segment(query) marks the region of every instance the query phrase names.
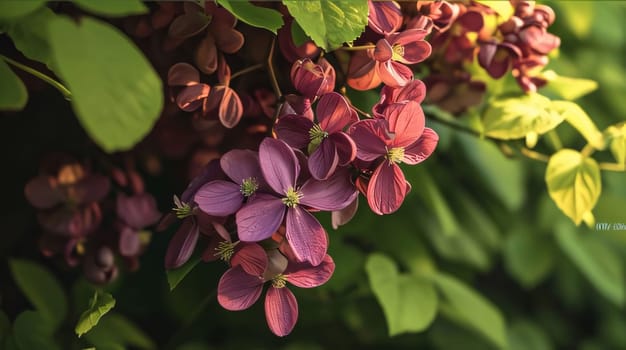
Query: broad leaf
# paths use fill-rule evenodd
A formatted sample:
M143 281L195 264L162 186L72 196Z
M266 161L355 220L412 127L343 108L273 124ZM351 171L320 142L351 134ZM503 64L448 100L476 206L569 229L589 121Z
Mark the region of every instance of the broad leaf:
M49 319L40 312L31 311L25 311L18 315L14 322L13 331L14 339L18 349L43 349L56 350L61 348L54 342L53 336L54 328Z
M545 178L550 196L561 210L578 225L579 225L585 216L589 216L599 197L601 192L601 185L600 170L597 163L594 159L585 157L579 152L571 149L563 149L552 155L547 165Z
M98 324L89 332L85 334L85 338L99 349L104 348L109 348L122 349L127 348L154 349L155 345L151 339L139 328L133 323L123 316L114 312L112 312L103 317Z
M41 7L46 3L46 0L2 0L0 3L0 20L11 20L19 18L29 14Z
M104 292L100 293L96 291L90 301L89 308L82 313L75 328L75 333L80 337L89 331L98 324L100 318L110 311L114 307L116 302L112 295Z
M543 329L533 323L525 321L517 321L510 326L508 330L508 341L510 350L550 350L553 348L548 337Z
M598 83L592 80L559 76L554 71L550 70L542 73L540 76L548 81L547 85L542 88L542 93L552 93L563 99L571 101L577 99L594 91L598 88Z
M615 159L618 164L626 165L626 122L624 122L619 124L610 126L605 132L610 146L610 149Z
M100 0L73 0L78 6L87 11L92 13L104 16L119 17L148 13L148 9L142 1L138 0L108 0L104 1Z
M605 141L603 135L598 129L593 121L581 107L575 103L567 101L552 101L552 107L556 112L560 114L565 118L566 122L573 126L595 149L601 150L605 148Z
M289 11L307 35L320 47L328 51L339 47L344 43L350 43L359 36L365 29L368 23L368 5L366 0L340 0L336 1L318 0L305 1L289 0L283 0Z
M82 125L93 139L107 152L123 151L131 148L149 132L159 115L163 105L163 96L161 80L147 60L128 38L112 25L89 18L83 18L79 25L65 17L54 21L50 26L50 41L55 67L72 92L72 105Z
M536 93L500 99L493 100L483 116L484 131L487 136L504 140L525 138L529 133L535 133L539 135L553 129L563 121L563 117L550 109L551 101L547 98Z
M614 250L601 241L597 235L580 233L576 232L570 223L562 222L556 228L556 236L558 244L565 253L574 263L578 268L602 295L615 304L621 307L625 302L626 290L624 278L624 269L623 262Z
M217 2L240 20L252 26L266 29L276 34L278 29L283 26L283 19L281 13L275 10L268 8L256 6L247 1L235 0L217 0Z
M510 275L520 283L524 288L532 288L544 279L554 266L555 259L554 252L554 246L548 236L538 234L529 230L520 229L516 229L508 235L504 245L503 251L505 267Z
M48 28L51 22L59 16L47 7L43 7L25 17L17 21L6 24L4 28L18 50L20 50L27 58L44 63L53 70L52 57L48 36Z
M0 348L4 343L6 338L8 338L11 332L11 323L7 316L5 312L0 309Z
M459 323L476 331L497 346L502 348L506 346L506 330L504 320L498 309L482 296L460 281L453 277L445 274L438 274L435 279L435 283L442 296L442 303L446 303L444 307L447 316Z
M24 108L28 100L28 93L25 86L21 80L11 69L8 64L0 56L0 92L0 110L20 110Z
M9 266L14 279L21 290L38 312L54 330L65 319L67 312L67 301L66 296L61 286L54 276L48 271L37 263L30 261L17 259L9 260Z
M390 336L398 327L397 323L398 317L398 313L400 303L399 299L398 280L398 272L395 263L385 255L379 253L375 253L368 256L365 266L366 272L368 276L370 287L382 308L386 318Z
M185 277L201 260L201 256L198 254L193 256L184 264L178 268L166 271L168 283L170 287L170 291L174 290L176 287Z

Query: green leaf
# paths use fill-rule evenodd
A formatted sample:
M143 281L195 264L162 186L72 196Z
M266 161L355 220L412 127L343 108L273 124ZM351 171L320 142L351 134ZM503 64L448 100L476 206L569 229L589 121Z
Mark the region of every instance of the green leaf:
M201 260L201 257L198 253L189 259L185 264L176 269L168 270L166 272L168 283L170 287L170 291L174 290L176 287L185 277Z
M566 77L557 75L555 71L549 70L541 73L541 77L548 81L547 85L542 88L542 93L553 94L568 101L575 100L594 91L598 88L598 83L592 80L586 79Z
M445 303L444 309L448 317L457 322L476 331L495 345L501 348L506 347L506 332L504 320L498 309L487 300L462 282L451 276L444 274L438 274L435 279L435 284L443 297L442 303Z
M73 0L78 6L87 11L98 15L114 17L121 17L125 16L143 14L148 12L148 9L142 1L138 0L105 0L107 1L99 0Z
M283 26L283 19L281 13L273 9L256 6L247 1L235 0L217 0L217 3L225 8L236 17L240 20L252 26L266 29L276 34L278 29Z
M398 273L395 263L385 255L378 253L374 253L367 257L365 267L368 277L370 286L373 292L382 308L386 319L390 336L397 328L397 312L399 308Z
M75 328L75 333L80 337L89 331L98 324L100 318L110 311L115 306L116 302L112 295L104 292L100 293L96 290L90 302L89 308L82 313Z
M27 57L33 60L43 62L50 68L54 70L52 59L52 55L48 38L48 30L50 23L58 17L53 11L46 7L43 7L25 17L17 21L7 24L4 28L18 50L19 50Z
M537 234L528 230L520 229L515 230L509 234L505 242L503 250L505 267L510 275L518 281L523 287L528 289L534 287L545 278L554 266L555 260L553 243L548 238L548 236Z
M508 328L508 336L509 350L550 350L553 348L544 330L533 323L526 321L516 321Z
M601 150L605 148L605 141L602 133L598 129L593 121L581 107L575 103L567 101L552 101L552 109L564 117L565 120L571 125L596 149Z
M624 276L623 262L614 250L601 241L597 235L577 233L570 224L561 222L557 226L555 231L558 244L565 253L583 274L594 286L602 295L615 304L621 307L625 304L626 290Z
M304 1L290 0L283 0L290 13L309 37L320 47L327 51L340 47L344 43L350 43L360 35L365 29L368 23L368 5L366 0L339 0L335 1L319 0Z
M162 82L147 60L128 38L112 25L89 18L83 18L79 25L64 17L50 23L50 39L55 65L60 75L72 91L72 105L82 125L93 139L107 152L112 152L130 149L148 133L159 116L163 105Z
M594 159L585 157L579 152L571 149L562 149L551 156L546 169L545 180L547 184L549 194L559 208L563 212L578 225L580 224L586 214L590 213L599 198L601 191L601 185L600 170L597 163Z
M25 86L19 77L14 73L6 62L0 57L0 91L3 91L0 95L0 110L22 110L25 106L28 100L28 93Z
M31 310L20 313L15 320L13 329L14 339L18 349L45 349L56 350L61 348L54 342L53 335L54 329L50 319L39 312L29 311Z
M149 337L139 328L133 323L123 316L114 312L112 312L103 317L98 324L89 332L85 334L85 338L99 349L106 347L115 349L129 347L134 347L142 349L154 349L155 345Z
M0 20L12 20L27 15L41 7L45 5L46 0L2 0L0 3Z
M563 121L563 117L550 109L551 101L547 98L536 93L532 93L526 95L497 99L493 100L483 116L484 131L487 136L499 139L507 140L524 138L528 134L533 132L539 135L553 129Z
M304 33L304 31L297 22L293 21L291 25L291 34L293 42L294 43L296 47L298 47L302 45L309 40L310 40L308 36Z
M6 314L4 311L0 310L0 348L5 342L5 338L6 340L9 336L11 332L11 323Z
M617 163L622 165L626 165L626 122L624 122L619 124L610 126L605 132L610 145L610 149Z
M54 276L48 271L37 263L31 261L16 259L9 260L9 266L14 279L20 289L41 315L55 329L65 319L67 312L67 300L64 292L61 286Z

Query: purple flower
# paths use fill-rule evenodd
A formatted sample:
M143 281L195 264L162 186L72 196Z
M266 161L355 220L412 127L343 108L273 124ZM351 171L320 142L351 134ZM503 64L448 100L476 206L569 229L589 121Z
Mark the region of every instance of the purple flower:
M298 60L293 64L290 75L292 81L297 90L309 99L313 100L322 95L333 91L335 84L335 76L336 74L334 68L326 59L322 58L318 59L318 64L313 63L308 57L304 59Z
M357 114L349 105L345 98L339 94L332 92L322 96L317 104L316 111L318 125L310 119L302 115L292 114L280 118L275 128L278 137L293 147L299 149L308 147L310 155L308 162L308 168L314 178L320 180L328 179L338 166L344 166L351 162L356 157L356 146L351 138L342 129L359 120Z
M368 3L369 10L368 19L368 25L371 29L380 34L386 35L394 33L402 26L403 18L399 4L394 1L374 1L370 0Z
M395 103L400 103L412 101L419 103L423 101L426 95L426 86L421 80L413 80L403 87L395 88L385 85L381 90L379 101L372 108L372 112L376 118L384 118L386 108Z
M377 73L384 84L394 87L400 87L405 85L413 79L413 72L404 64L413 64L421 62L430 56L432 49L430 44L424 40L428 32L421 29L410 29L402 32L389 35L385 38L379 40L376 45L373 55L377 63L375 67Z
M298 187L296 182L300 174L300 166L295 153L284 141L267 138L261 144L259 150L260 167L266 182L275 193L258 193L248 199L246 204L236 213L236 221L240 240L247 242L256 242L269 238L279 227L286 216L286 237L298 260L308 262L317 266L325 256L327 248L326 232L317 220L305 207L328 211L339 210L349 205L357 194L346 170L336 171L334 176L325 181L309 179Z

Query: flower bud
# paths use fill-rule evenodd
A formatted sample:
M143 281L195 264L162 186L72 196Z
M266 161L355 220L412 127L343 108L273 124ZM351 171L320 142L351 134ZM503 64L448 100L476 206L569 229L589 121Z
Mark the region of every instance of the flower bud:
M291 71L291 80L297 90L303 95L313 100L317 97L326 92L328 92L328 88L331 84L330 80L332 79L332 86L334 89L334 70L327 62L322 65L313 63L310 59L307 58L294 62Z

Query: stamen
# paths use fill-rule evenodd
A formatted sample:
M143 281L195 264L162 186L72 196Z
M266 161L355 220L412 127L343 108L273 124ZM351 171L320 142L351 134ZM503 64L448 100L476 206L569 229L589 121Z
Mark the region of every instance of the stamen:
M295 190L291 187L290 187L287 192L285 197L281 199L283 200L282 201L287 207L294 208L299 204L300 198L303 196Z
M213 255L215 256L219 256L220 259L227 262L230 261L231 258L234 253L234 249L237 244L240 242L238 241L233 243L225 241L219 243L217 248L215 248L216 252L218 252Z
M272 279L272 286L276 288L284 288L286 285L287 280L287 276L283 275L284 274L280 274L278 275Z
M245 197L249 197L253 194L255 193L259 186L257 180L253 177L249 177L251 178L244 179L240 187L240 191Z
M404 148L402 147L398 147L388 150L386 157L390 162L397 163L401 163L403 158L404 158Z

